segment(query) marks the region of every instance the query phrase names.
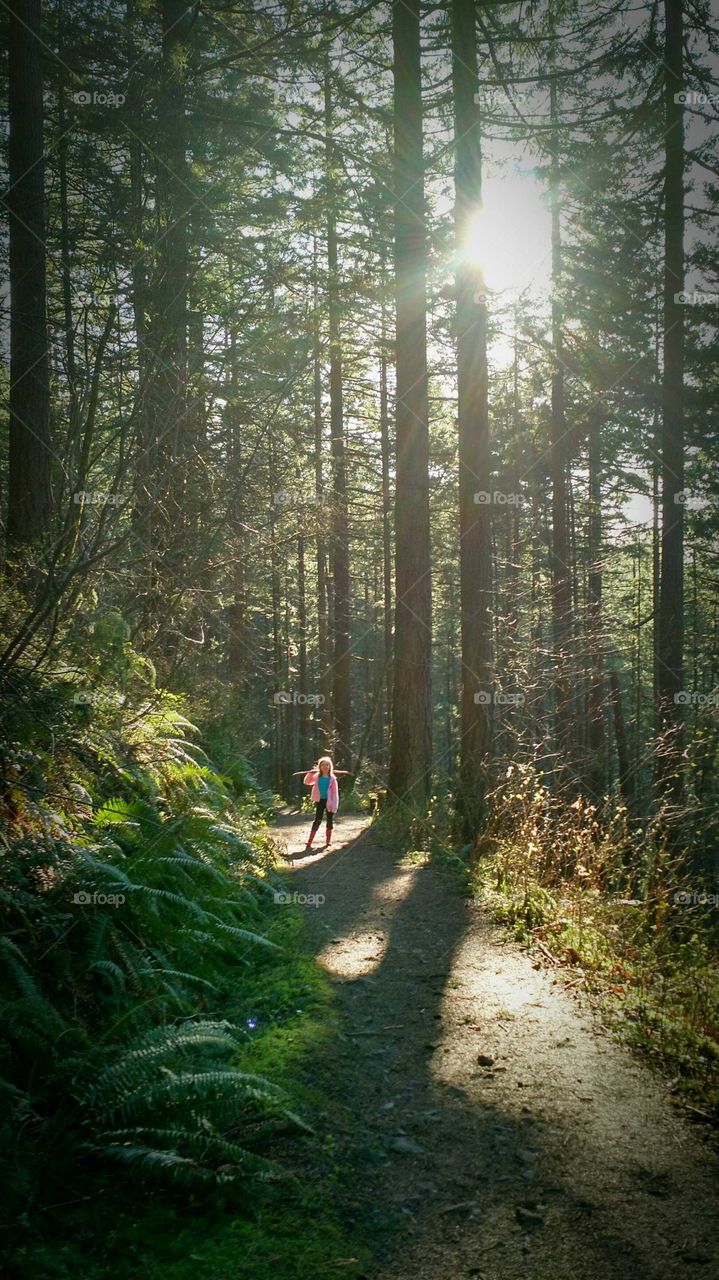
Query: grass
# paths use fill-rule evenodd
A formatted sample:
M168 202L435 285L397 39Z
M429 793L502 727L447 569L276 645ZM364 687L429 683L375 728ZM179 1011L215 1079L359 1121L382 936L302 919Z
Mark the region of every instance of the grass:
M65 1206L61 1236L55 1228L44 1242L36 1239L17 1255L18 1274L32 1274L38 1280L67 1280L81 1272L89 1280L134 1280L140 1274L147 1280L320 1280L324 1277L360 1276L370 1254L370 1244L359 1223L350 1171L337 1157L332 1106L314 1083L317 1063L334 1055L337 1024L330 982L306 951L302 914L293 906L274 907L277 918L266 922L266 933L282 946L281 958L265 970L249 971L227 1016L252 1025L250 1040L235 1061L240 1069L268 1077L285 1089L295 1111L308 1127L299 1135L275 1134L269 1154L282 1163L290 1177L282 1184L247 1191L242 1204L220 1195L179 1200L171 1196L121 1194L108 1176L99 1177L92 1202Z
M710 910L687 904L676 861L645 837L639 850L619 813L613 829L598 822L595 812L579 805L554 808L548 796L528 776L517 778L496 797L494 812L475 852L470 886L519 940L532 947L546 965L567 970L573 981L595 997L609 1025L622 1040L651 1057L671 1079L672 1092L700 1116L719 1122L719 929ZM633 867L633 889L627 887L626 867Z

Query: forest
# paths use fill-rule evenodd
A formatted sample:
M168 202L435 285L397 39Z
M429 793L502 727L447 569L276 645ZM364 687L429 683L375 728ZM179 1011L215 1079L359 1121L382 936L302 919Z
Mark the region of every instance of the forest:
M719 18L707 0L3 0L3 402L0 438L0 1163L4 1184L0 1260L18 1279L322 1280L326 1277L681 1280L710 1272L719 1081ZM562 1135L529 1142L522 1127L559 1113L571 1039L586 1085ZM640 1127L612 1152L611 1127L630 1105ZM449 1066L475 1026L472 1077ZM597 1044L580 1025L580 1008L602 1025ZM594 1204L592 1244L574 1219ZM330 756L330 791L309 769ZM621 1193L599 1184L614 1158ZM516 1094L531 1079L544 1102ZM553 1034L552 1067L537 1038Z

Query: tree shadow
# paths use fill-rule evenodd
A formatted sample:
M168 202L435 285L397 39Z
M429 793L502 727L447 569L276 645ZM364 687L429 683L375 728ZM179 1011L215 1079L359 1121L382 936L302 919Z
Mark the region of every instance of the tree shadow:
M377 1244L377 1277L476 1275L571 1280L592 1276L602 1280L662 1280L696 1273L663 1256L648 1257L621 1205L607 1192L603 1203L590 1203L570 1181L561 1159L562 1144L573 1137L571 1126L549 1140L530 1105L491 1100L493 1070L474 1061L467 1077L466 1041L448 1016L447 997L452 994L457 953L472 925L469 909L445 873L433 866L400 867L367 829L352 844L294 872L292 880L301 892L324 900L306 914L314 952L339 988L344 1030L338 1042L339 1062L320 1055L311 1068L319 1088L343 1100L348 1118L344 1152L360 1183L372 1182L363 1207ZM481 1009L468 1008L466 1020L481 1018Z

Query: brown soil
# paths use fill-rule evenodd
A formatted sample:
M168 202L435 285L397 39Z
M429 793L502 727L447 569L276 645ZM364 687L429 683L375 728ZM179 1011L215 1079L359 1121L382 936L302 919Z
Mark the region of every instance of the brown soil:
M309 825L307 815L283 814L276 832L293 861L290 888L325 900L304 906L316 956L335 984L344 1027L338 1056L321 1082L348 1117L347 1141L370 1189L372 1206L402 1228L383 1235L371 1280L590 1280L673 1280L719 1276L719 1163L711 1137L674 1109L663 1079L608 1036L585 1001L502 932L483 909L464 899L453 877L433 865L406 866L379 844L363 818L339 817L334 850L306 859L300 855Z

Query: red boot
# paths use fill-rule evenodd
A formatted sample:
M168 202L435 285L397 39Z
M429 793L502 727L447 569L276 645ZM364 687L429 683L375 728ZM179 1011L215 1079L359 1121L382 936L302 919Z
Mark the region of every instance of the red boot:
M332 838L332 830L327 828L326 835L326 840L325 847L328 848L330 847Z
M312 842L317 832L320 823L314 823L311 829L306 846L304 852L306 853L311 852L312 848Z

